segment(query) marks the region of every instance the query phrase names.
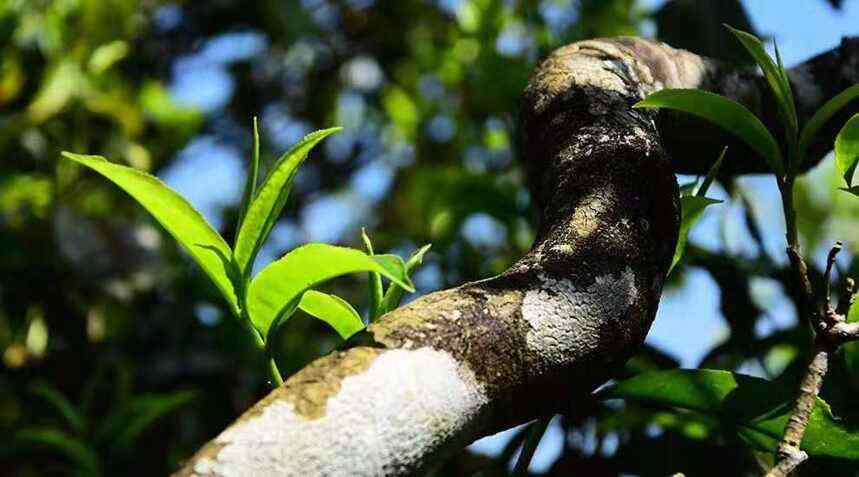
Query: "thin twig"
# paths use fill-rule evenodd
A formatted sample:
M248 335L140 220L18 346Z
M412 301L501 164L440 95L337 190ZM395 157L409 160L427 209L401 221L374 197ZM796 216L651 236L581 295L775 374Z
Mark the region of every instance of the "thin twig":
M847 323L845 318L852 298L846 298L847 304L841 305L845 300L844 295L837 309L831 305L830 287L831 273L837 255L841 249L841 243L837 242L829 252L824 277L822 297L816 297L809 278L807 267L800 253L796 235L789 232L787 252L790 258L791 266L800 289L810 323L815 332L813 357L802 379L794 407L786 426L783 437L778 447L776 464L767 472L766 477L786 477L809 457L800 447L825 376L828 369L829 357L841 344L859 339L859 323ZM850 279L844 286L850 290L845 294L853 296L854 285Z

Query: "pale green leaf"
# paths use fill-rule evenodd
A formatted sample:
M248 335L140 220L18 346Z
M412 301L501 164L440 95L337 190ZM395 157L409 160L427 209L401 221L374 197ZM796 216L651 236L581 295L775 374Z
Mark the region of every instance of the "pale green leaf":
M326 281L342 275L359 272L377 272L410 291L414 289L405 271L405 265L399 257L391 255L378 255L370 256L359 250L318 243L311 243L295 249L265 268L254 278L249 287L247 301L248 309L253 325L266 337L272 323L293 305L304 292Z
M382 300L378 316L385 314L397 308L400 304L406 290L393 282L386 291ZM409 274L416 268L421 265L425 254L430 250L432 244L427 244L422 247L413 254L406 263L406 273Z
M256 189L258 178L260 147L260 140L258 128L258 122L257 117L253 117L253 147L250 166L249 166L246 177L246 182L241 203L238 224L240 229L246 215L249 207L256 194Z
M368 322L371 322L379 316L383 293L383 287L381 277L378 273L370 272L368 275L369 313ZM374 255L374 251L372 243L363 226L361 232L361 238L369 255Z
M798 129L796 113L789 82L782 66L775 64L771 57L765 51L763 45L757 37L746 32L740 31L725 25L741 43L760 67L775 97L781 118L789 134L795 135Z
M819 109L815 113L803 128L800 140L800 155L803 156L816 135L829 119L830 119L841 109L859 96L859 83L846 89L828 101Z
M848 187L852 187L852 181L854 173L859 162L859 114L856 114L847 121L836 137L834 148L836 164L839 172L843 177Z
M695 115L710 121L737 136L763 157L771 169L779 176L784 175L784 165L778 144L760 120L744 106L727 98L705 91L690 89L665 89L653 93L635 105L636 108L665 108L678 110Z
M247 210L237 236L235 251L235 261L241 276L247 276L250 272L255 257L279 217L288 197L292 183L299 167L315 145L325 138L334 133L338 132L343 128L332 128L314 132L306 136L288 151L284 153L272 168Z
M671 370L644 373L616 383L600 393L603 398L617 398L630 399L651 404L694 411L715 417L729 429L736 428L739 435L750 444L762 450L774 451L782 436L785 425L792 411L796 390L793 386L726 371L697 369L693 370ZM818 398L812 413L801 447L812 456L859 460L859 430L835 418L827 404Z
M102 45L95 49L90 57L88 64L89 70L96 74L100 74L107 70L112 66L126 57L130 50L128 43L122 40L116 40Z
M346 301L335 295L328 294L313 290L308 290L303 295L299 304L301 310L330 325L344 340L364 328L364 324L356 310Z
M232 272L231 251L226 242L184 198L155 177L135 169L111 163L101 156L90 156L63 152L63 156L96 171L123 189L147 210L179 243L203 269L215 284L229 304L234 314L239 315L239 307L234 286L230 278Z

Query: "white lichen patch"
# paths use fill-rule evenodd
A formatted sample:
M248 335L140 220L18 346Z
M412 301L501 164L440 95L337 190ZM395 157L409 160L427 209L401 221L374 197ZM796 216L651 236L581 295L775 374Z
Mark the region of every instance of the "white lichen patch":
M565 365L572 356L579 356L598 344L593 337L598 336L597 331L609 321L622 319L638 295L633 272L628 266L617 278L609 274L598 276L592 284L585 288L577 288L570 280L541 277L541 285L525 293L522 306L523 318L531 325L525 339L527 347L541 357L545 364L552 366Z
M338 393L327 400L325 416L311 420L296 414L292 404L285 400L276 400L266 407L261 414L229 428L215 440L222 447L214 459L200 459L193 468L199 474L225 476L361 476L402 475L443 442L460 432L474 420L488 400L482 386L470 370L447 353L428 348L414 350L390 350L379 355L365 372L345 378Z

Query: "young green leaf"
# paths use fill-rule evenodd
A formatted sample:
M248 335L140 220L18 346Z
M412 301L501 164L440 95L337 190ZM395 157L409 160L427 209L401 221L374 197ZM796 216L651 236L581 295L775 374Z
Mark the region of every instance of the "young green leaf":
M800 157L804 156L813 139L827 121L831 118L841 109L859 96L859 83L846 89L828 101L819 109L815 113L805 126L802 132L799 145L800 151Z
M369 297L369 310L368 323L373 321L377 317L379 316L383 293L383 287L381 277L378 273L370 272L368 275ZM372 243L364 228L362 227L361 232L362 240L369 255L374 255L374 251Z
M295 176L299 168L313 147L325 138L341 130L343 128L331 128L310 133L280 157L267 176L255 197L251 202L237 235L235 251L235 261L241 276L246 277L250 273L255 257L277 220L286 202Z
M249 207L256 194L256 187L258 179L260 147L260 140L258 128L258 122L257 117L253 117L253 147L251 161L247 174L245 187L243 193L238 223L238 227L240 228Z
M64 157L87 167L99 173L127 192L151 214L179 243L203 269L220 291L229 304L234 314L238 316L240 312L234 285L230 277L234 275L232 268L232 254L229 246L223 239L185 199L156 178L139 170L111 163L101 156L90 156L63 152Z
M377 317L385 314L397 308L400 304L406 290L393 282L388 288L381 303ZM416 268L421 265L425 254L430 250L432 244L427 244L422 247L413 254L405 264L407 276Z
M710 205L722 202L722 201L696 195L694 196L685 196L681 197L681 223L674 255L672 261L668 274L671 273L684 254L689 232L694 225L701 217L705 208Z
M343 339L347 339L354 334L364 328L364 324L359 314L348 302L337 296L313 290L309 290L304 293L299 304L299 308L310 315L330 325Z
M697 189L694 195L701 196L705 196L709 188L714 181L720 169L726 154L727 148L726 145L721 152L717 160L708 172L700 186Z
M377 272L408 290L413 291L413 287L405 271L405 265L400 257L389 255L378 255L370 256L358 250L318 243L311 243L295 249L265 268L254 278L249 287L247 303L251 321L263 336L267 336L272 323L290 307L307 290L335 277L356 272Z
M779 65L774 63L772 59L765 51L763 45L758 38L750 34L724 25L734 35L750 54L762 70L771 90L775 96L780 115L786 129L791 137L795 137L798 130L796 112L788 79L779 59Z
M665 89L653 93L635 105L636 108L669 108L692 114L712 122L737 136L763 157L772 170L779 176L784 175L784 165L778 144L758 118L742 105L729 99L706 91L687 89Z
M840 174L842 175L848 187L852 187L852 181L854 173L859 162L859 114L856 114L847 121L836 137L834 148L836 164Z
M839 188L842 190L849 193L859 197L859 186L853 186L855 187L847 188Z
M729 428L736 428L740 436L750 444L762 450L771 451L776 448L792 410L795 391L792 386L725 371L697 369L693 370L672 370L643 373L626 380L620 381L600 392L601 397L630 399L656 405L690 410L716 417ZM817 398L801 448L813 456L830 457L859 461L859 431L836 420L826 402Z

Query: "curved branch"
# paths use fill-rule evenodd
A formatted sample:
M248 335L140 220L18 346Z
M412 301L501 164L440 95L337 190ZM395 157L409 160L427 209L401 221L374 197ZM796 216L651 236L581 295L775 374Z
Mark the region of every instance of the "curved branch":
M618 369L643 341L653 319L677 238L679 211L676 182L662 142L673 148L679 140L675 134L659 136L654 112L630 109L645 94L666 87L745 91L758 87L755 78L727 72L720 64L665 45L637 38L589 40L558 49L536 69L522 98L525 165L533 195L543 212L537 240L529 252L501 276L428 295L384 316L340 350L320 358L286 381L191 458L178 475L407 475L420 471L426 464L478 438L549 413L567 412Z

